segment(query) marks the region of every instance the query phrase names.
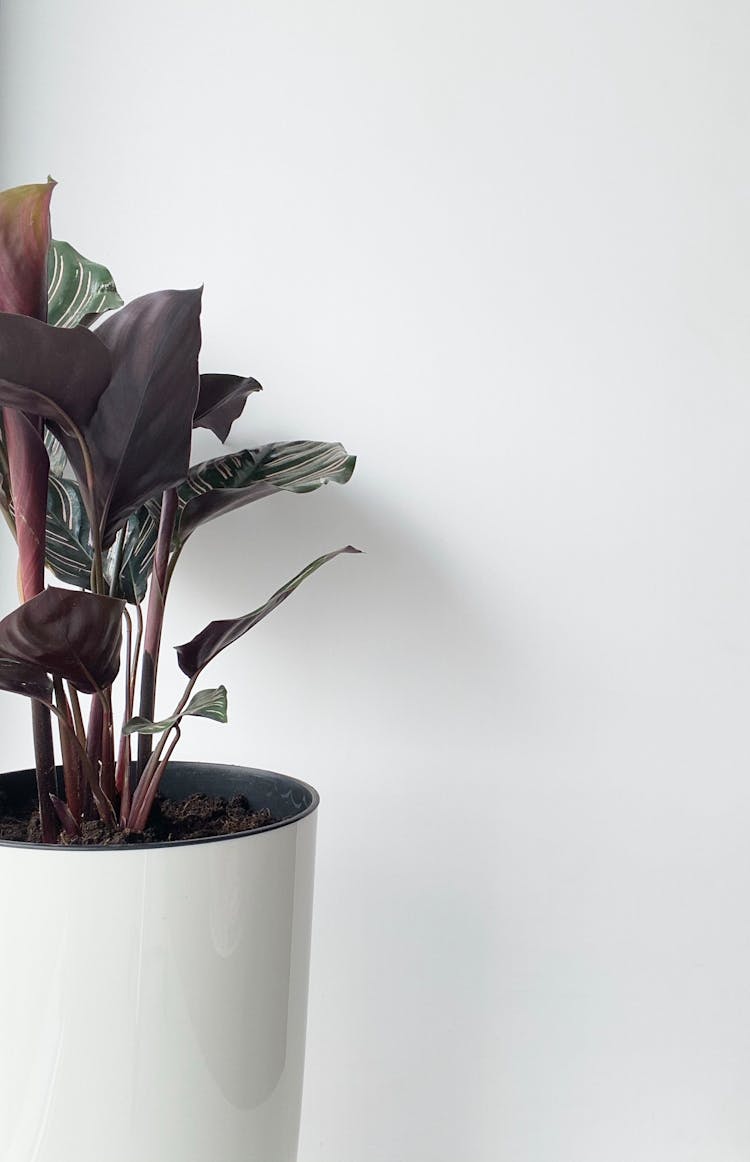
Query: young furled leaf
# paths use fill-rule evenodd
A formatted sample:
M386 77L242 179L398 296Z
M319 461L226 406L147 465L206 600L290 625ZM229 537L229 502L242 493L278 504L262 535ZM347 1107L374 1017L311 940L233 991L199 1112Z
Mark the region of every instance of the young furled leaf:
M110 686L119 672L123 602L114 598L50 587L20 606L0 621L0 656L38 667L44 671L69 681L80 691L90 694Z
M158 734L170 729L179 723L183 716L203 717L224 723L227 723L227 691L223 685L218 688L204 690L195 694L185 709L178 714L157 722L141 717L135 717L129 720L123 728L123 734Z
M50 239L50 224L49 209L52 192L56 183L50 179L46 183L20 186L0 192L0 311L45 320L47 316L47 256Z
M193 427L202 427L212 430L222 442L226 441L233 423L242 414L248 395L262 390L260 383L256 379L226 374L201 374L200 379L200 390L193 423Z
M123 301L117 291L112 275L106 267L88 260L65 241L51 240L49 249L47 269L48 277L48 323L59 327L70 328L80 325L87 326L102 314L123 306Z
M308 577L324 564L343 553L360 553L354 546L347 546L322 556L314 561L279 589L261 607L242 617L211 622L208 626L189 642L176 647L180 669L191 679L225 648L245 634L279 605Z

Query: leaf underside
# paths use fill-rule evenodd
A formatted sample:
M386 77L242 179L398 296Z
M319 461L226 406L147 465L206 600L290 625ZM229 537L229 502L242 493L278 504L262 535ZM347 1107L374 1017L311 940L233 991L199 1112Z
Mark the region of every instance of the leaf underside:
M183 672L191 679L225 648L240 638L269 614L297 589L299 585L322 566L341 554L360 552L352 546L347 546L319 557L282 586L259 608L240 618L214 621L189 642L177 647L178 663Z

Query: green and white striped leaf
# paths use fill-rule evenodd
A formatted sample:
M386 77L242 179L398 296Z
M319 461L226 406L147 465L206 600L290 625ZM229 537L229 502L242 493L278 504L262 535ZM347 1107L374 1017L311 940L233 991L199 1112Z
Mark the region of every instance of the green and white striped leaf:
M44 442L48 455L50 463L50 471L56 476L62 478L72 476L72 469L70 469L67 455L63 447L59 441L49 428L45 427L44 434Z
M129 720L123 728L123 734L157 734L162 733L178 724L183 716L192 716L206 718L225 723L227 722L227 691L223 685L218 688L204 690L195 694L187 706L181 713L157 722L141 717L135 717Z
M82 589L89 589L92 564L92 545L90 525L79 486L75 481L50 475L47 505L46 545L46 563L59 580ZM152 564L158 530L147 510L141 509L127 523L119 579L114 594L132 604L141 602L145 595ZM104 554L104 579L110 584L116 555L114 547Z
M197 527L216 517L281 490L302 493L310 492L329 482L347 483L353 472L357 457L348 454L341 444L312 441L294 441L269 444L253 450L245 450L202 463L191 470L185 481L178 488L178 512L175 530L175 545L182 545ZM146 503L154 521L158 523L159 501Z
M153 520L146 508L142 507L127 523L123 554L119 580L119 591L117 595L123 597L128 603L138 604L144 599L153 564L153 560L158 533L158 525ZM105 554L104 577L110 580L115 552L114 547Z
M63 479L50 474L47 501L46 544L46 564L59 580L82 589L89 589L92 564L92 554L90 540L90 526L79 486L75 481Z
M88 326L101 314L121 307L124 303L116 288L112 275L106 267L88 260L67 242L52 240L48 254L48 322L54 326L70 328L80 325Z

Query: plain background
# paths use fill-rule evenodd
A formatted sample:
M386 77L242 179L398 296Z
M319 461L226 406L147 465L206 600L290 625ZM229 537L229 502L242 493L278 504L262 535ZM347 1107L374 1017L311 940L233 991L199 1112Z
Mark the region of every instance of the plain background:
M158 287L205 284L203 369L256 374L267 390L250 401L230 447L279 438L341 439L361 460L349 487L266 501L196 535L177 580L165 640L178 643L213 617L245 612L316 554L352 540L368 554L335 562L210 671L230 688L231 726L195 725L183 753L286 770L316 783L322 794L308 1066L300 1162L746 1162L750 1157L750 737L750 305L748 5L730 0L446 2L439 0L200 0L3 0L0 18L1 175L4 186L55 175L54 232L111 267L126 298ZM30 744L20 703L2 702L3 766L26 764ZM14 603L11 545L2 541L2 610ZM168 661L165 709L177 683ZM219 454L208 434L199 454Z

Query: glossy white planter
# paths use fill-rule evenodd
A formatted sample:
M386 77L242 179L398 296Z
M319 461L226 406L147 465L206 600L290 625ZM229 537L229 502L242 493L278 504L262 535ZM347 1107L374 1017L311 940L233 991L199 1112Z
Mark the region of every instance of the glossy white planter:
M317 794L299 781L248 769L173 764L168 791L176 796L201 788L229 795L242 789L255 807L267 803L282 824L243 835L160 847L85 849L0 844L0 1160L15 1162L295 1162L302 1092Z

